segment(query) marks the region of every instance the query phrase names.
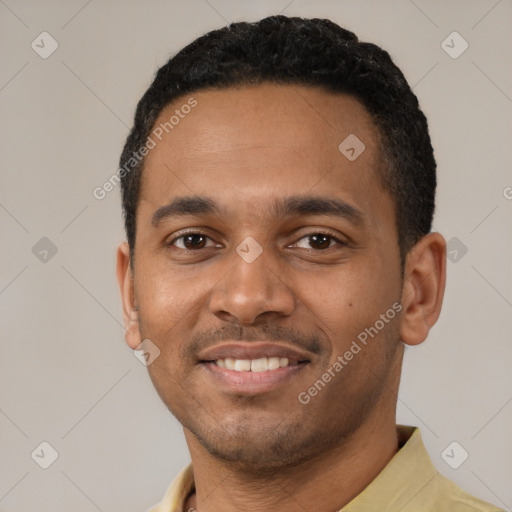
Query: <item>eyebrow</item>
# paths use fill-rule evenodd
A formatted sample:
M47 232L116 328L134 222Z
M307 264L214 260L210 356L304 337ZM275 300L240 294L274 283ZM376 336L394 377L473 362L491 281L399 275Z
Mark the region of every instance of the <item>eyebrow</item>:
M277 212L284 216L305 215L323 215L343 218L355 225L362 225L365 216L364 213L352 205L340 199L333 199L315 196L296 196L276 201L275 208Z
M165 219L177 216L194 215L203 215L214 214L218 211L213 200L205 197L198 197L177 197L168 204L161 207L154 212L151 219L152 226L157 227Z
M365 217L364 213L352 205L340 199L333 199L316 196L292 196L292 197L274 200L273 209L275 214L282 217L316 215L322 215L343 218L355 225L361 225ZM164 219L180 216L218 215L219 210L214 201L208 197L192 196L190 197L177 197L168 204L156 209L151 218L151 224L156 228Z

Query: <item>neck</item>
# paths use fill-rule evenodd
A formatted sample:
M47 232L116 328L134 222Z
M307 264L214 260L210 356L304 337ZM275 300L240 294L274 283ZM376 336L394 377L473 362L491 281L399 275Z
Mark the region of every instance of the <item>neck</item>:
M398 444L394 411L388 411L385 418L377 410L375 417L361 426L349 440L316 458L302 463L298 466L283 470L278 477L274 475L268 479L242 472L225 461L220 461L207 452L188 431L185 432L192 459L196 491L187 501L184 512L192 508L200 512L231 512L242 510L249 512L265 510L280 510L280 512L294 512L308 510L339 510L347 504L370 484L398 450Z

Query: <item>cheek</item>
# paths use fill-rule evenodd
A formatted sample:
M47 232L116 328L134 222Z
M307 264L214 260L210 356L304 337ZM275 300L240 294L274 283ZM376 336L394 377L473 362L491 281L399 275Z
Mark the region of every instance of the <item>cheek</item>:
M189 338L197 322L198 316L205 307L208 295L214 283L209 273L198 279L197 272L193 275L186 268L170 268L166 263L155 258L147 265L145 270L138 273L136 281L137 299L141 329L141 334L155 342L161 349L170 352L176 352L184 341Z
M152 265L148 270L139 272L135 283L137 306L138 304L141 334L145 337L150 339L159 346L170 344L165 342L172 336L185 312L189 301L186 294L187 289L176 285L176 281L170 277L168 273Z
M346 346L361 332L366 328L372 326L379 319L381 314L385 313L399 297L399 290L389 270L385 271L381 263L375 262L352 260L328 273L297 276L297 282L302 281L301 287L297 287L297 296L307 310L325 329L332 342L334 351L344 351Z

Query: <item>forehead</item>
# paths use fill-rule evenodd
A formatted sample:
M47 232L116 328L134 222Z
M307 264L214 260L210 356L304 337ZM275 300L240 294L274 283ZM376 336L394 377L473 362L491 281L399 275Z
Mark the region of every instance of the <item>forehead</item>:
M345 199L357 202L362 210L376 200L370 192L381 188L379 174L380 156L378 131L364 106L352 96L330 93L321 88L286 85L261 84L237 88L202 90L178 99L163 109L156 122L151 136L157 145L146 155L141 192L141 204L148 203L155 208L169 202L172 197L180 195L218 196L232 205L255 204L281 196L294 196L311 193L318 195L339 192ZM192 109L185 106L196 103Z

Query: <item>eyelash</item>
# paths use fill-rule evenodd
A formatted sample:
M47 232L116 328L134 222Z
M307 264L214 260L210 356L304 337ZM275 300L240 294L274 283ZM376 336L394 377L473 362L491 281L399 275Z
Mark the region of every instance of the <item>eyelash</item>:
M316 231L305 235L299 238L293 245L295 245L303 239L307 239L312 236L319 235L324 236L330 240L330 242L335 242L335 246L330 246L324 249L317 249L311 248L308 250L319 251L317 252L325 251L333 247L338 246L346 246L347 244L335 236L331 233L322 231Z
M176 247L175 246L175 242L184 238L191 235L196 235L202 237L204 237L212 241L214 240L211 237L204 233L197 231L191 231L182 234L179 236L174 238L165 245ZM185 249L179 248L177 249L184 250L193 251L197 251L197 249L195 250Z
M316 235L321 235L329 238L331 242L335 242L339 246L347 246L348 244L344 242L335 236L331 233L324 231L319 230L312 232L301 237L295 242L286 247L290 247L290 245L296 245L300 241L309 237ZM174 246L178 240L183 239L187 236L196 235L201 237L205 237L211 241L215 241L206 234L199 231L191 231L182 234L179 236L174 238L165 245L175 247L178 249L192 252L196 252L202 249L185 249ZM335 246L330 246L325 249L318 249L310 248L310 250L322 252Z

